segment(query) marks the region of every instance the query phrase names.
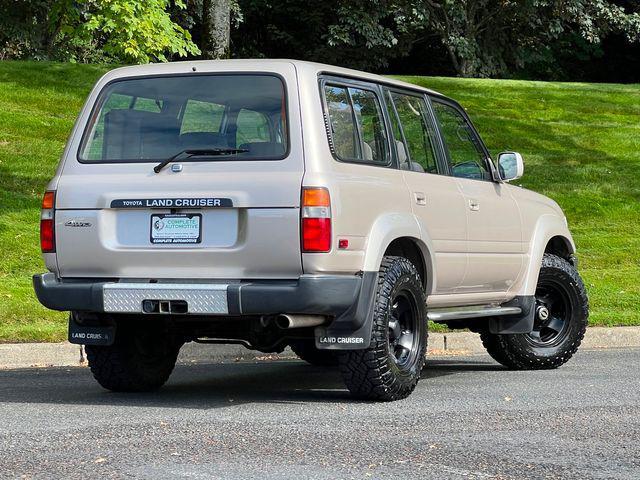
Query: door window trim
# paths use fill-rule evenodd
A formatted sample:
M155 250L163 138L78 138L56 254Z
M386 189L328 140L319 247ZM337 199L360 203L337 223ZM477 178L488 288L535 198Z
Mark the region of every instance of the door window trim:
M386 168L397 168L397 164L394 153L391 148L389 122L385 110L380 87L377 83L330 75L319 75L319 89L327 138L333 158L338 162ZM380 109L383 131L385 137L384 141L386 161L385 163L362 159L340 158L335 151L331 129L331 122L328 105L326 98L325 91L325 86L334 86L346 89L350 108L354 113L353 102L349 88L355 88L373 93ZM360 142L356 148L361 155L362 142L360 129L357 119L354 114L353 118L357 137Z
M407 158L411 161L411 152L407 150L408 141L407 143L405 132L399 117L395 103L391 97L391 90L385 87L382 88L384 95L383 95L385 103L388 101L392 110L399 128L401 136L401 140L403 144L406 151ZM391 119L389 119L389 125L390 135L394 140L394 149L395 161L398 169L402 170L400 166L399 157L397 147L395 143L395 135L393 131L393 127L391 125ZM385 105L388 111L389 107Z

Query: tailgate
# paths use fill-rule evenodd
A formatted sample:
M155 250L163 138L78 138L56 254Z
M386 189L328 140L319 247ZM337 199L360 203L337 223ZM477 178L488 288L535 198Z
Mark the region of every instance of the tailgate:
M273 101L265 96L263 89L248 100L241 96L249 89L242 81L224 82L213 76L202 89L203 76L194 84L174 81L154 84L152 79L134 80L150 85L125 84L105 87L91 116L96 125L89 124L83 145L78 145L78 158L67 158L58 182L55 219L58 269L60 277L132 278L149 279L222 279L295 278L302 274L299 225L300 192L304 169L299 122L289 122L288 118L299 118L295 87L295 73L292 66L278 73L290 88L281 90L289 109L286 117L284 100ZM240 154L185 157L169 164L157 174L152 170L161 160L189 148L223 148L241 149ZM152 100L140 103L139 96L153 90ZM236 83L241 93L223 90L233 88Z

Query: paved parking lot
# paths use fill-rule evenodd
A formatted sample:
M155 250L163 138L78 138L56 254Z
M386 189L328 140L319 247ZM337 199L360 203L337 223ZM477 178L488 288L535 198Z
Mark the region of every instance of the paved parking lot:
M487 356L430 357L417 390L408 400L387 404L352 402L340 381L338 371L313 368L299 361L269 361L207 365L179 365L166 387L153 394L112 394L96 386L87 368L55 368L0 371L0 478L102 478L205 479L346 479L350 478L441 479L476 478L603 478L639 479L640 471L640 349L581 351L571 362L557 371L513 372L502 369Z

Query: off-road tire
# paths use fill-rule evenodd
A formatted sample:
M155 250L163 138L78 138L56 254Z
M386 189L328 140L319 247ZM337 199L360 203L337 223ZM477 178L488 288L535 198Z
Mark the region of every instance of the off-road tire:
M166 382L174 368L182 342L170 337L163 330L155 331L151 325L146 330L129 326L119 325L116 331L115 343L110 346L85 346L88 362L93 375L100 385L106 389L117 392L143 392L156 390Z
M346 385L354 397L367 400L392 401L405 398L411 394L420 378L425 359L427 339L426 297L419 274L415 266L407 258L392 256L385 256L382 261L378 277L372 325L372 336L370 346L366 349L341 352L339 358L341 372ZM412 357L408 364L401 366L397 363L391 350L389 324L391 318L394 298L402 291L406 291L415 303L416 327L414 347L410 349Z
M338 356L335 351L317 349L315 345L315 340L297 340L291 342L290 346L293 352L301 359L314 366L327 367L338 366Z
M588 299L584 285L575 267L565 259L552 254L544 254L539 277L538 285L551 282L560 282L566 289L567 299L570 310L566 320L568 324L563 338L544 346L535 345L527 338L529 334L510 334L506 335L492 334L487 331L481 332L481 340L489 355L504 366L516 370L555 369L567 362L577 350L585 334L588 322Z

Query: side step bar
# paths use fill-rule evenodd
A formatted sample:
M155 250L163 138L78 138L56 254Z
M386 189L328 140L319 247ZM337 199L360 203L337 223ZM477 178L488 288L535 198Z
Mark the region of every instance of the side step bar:
M512 307L490 306L485 305L481 306L455 307L437 308L428 310L427 319L438 322L453 320L468 319L482 317L488 317L508 315L515 315L523 313L521 307Z

